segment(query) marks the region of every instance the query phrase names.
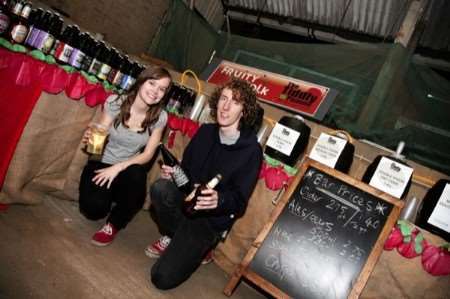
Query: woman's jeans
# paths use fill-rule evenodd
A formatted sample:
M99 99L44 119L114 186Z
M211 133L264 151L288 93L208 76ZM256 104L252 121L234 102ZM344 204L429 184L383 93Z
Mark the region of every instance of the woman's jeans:
M106 184L101 187L92 182L92 178L96 175L95 170L105 168L111 165L96 161L88 161L81 174L79 190L79 208L81 213L87 218L91 220L96 220L104 218L108 216L107 222L111 223L117 229L123 229L132 219L142 207L145 200L146 194L147 170L144 166L136 164L131 165L119 173L112 183L109 189L106 188Z

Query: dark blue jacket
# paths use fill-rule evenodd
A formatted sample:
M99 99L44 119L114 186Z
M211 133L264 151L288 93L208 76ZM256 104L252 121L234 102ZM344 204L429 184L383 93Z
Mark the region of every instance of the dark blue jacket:
M220 143L219 128L218 124L204 124L199 129L186 148L183 154L182 165L191 179L193 183L206 183L219 172L222 176L222 180L215 188L218 192L219 197L218 208L202 213L200 217L208 217L209 222L216 231L220 232L229 230L235 220L244 214L248 200L252 193L257 181L262 160L262 150L260 145L257 141L254 131L249 129L242 129L239 138L235 144L231 145L225 145Z

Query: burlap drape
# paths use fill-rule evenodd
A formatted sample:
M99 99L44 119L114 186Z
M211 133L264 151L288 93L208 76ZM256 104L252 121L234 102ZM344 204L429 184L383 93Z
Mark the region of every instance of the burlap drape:
M87 155L82 152L80 143L82 135L88 124L94 116L96 109L88 107L83 101L75 101L70 99L63 93L54 96L43 92L30 117L18 144L13 157L10 163L3 187L0 194L0 203L13 203L34 204L38 203L47 195L51 195L72 200L78 198L78 185L80 173L87 159Z

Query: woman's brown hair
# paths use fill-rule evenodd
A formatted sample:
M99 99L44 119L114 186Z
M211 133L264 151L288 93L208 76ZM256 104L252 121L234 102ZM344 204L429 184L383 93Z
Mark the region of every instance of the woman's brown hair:
M215 90L211 97L209 101L210 110L210 114L213 119L217 121L217 105L221 95L222 91L226 88L230 89L232 93L233 100L237 101L243 104L243 115L239 123L239 129L246 128L254 128L258 120L259 114L258 116L259 107L257 101L256 93L251 85L246 81L236 78L232 78L232 79L219 88Z
M146 116L141 125L142 129L139 133L144 133L147 129L150 135L151 133L150 128L152 124L156 123L163 108L166 104L168 100L168 91L172 84L172 78L169 72L164 68L157 66L150 66L141 72L136 81L125 95L123 95L125 98L122 104L121 103L120 111L114 122L114 127L117 128L120 123L125 127L128 128L128 125L125 123L129 120L131 107L135 100L137 95L140 88L146 81L152 79L157 80L164 78L168 78L171 82L164 96L157 104L149 106Z

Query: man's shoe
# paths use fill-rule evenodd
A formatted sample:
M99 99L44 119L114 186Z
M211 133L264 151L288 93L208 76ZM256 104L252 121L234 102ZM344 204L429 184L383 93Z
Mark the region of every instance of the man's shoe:
M171 238L167 236L163 236L158 239L158 240L151 244L145 249L145 253L148 257L153 258L159 258L161 255L166 249L170 243L171 239Z
M114 238L118 231L111 223L106 223L101 229L94 234L91 240L91 244L98 246L106 246L110 244L114 239Z
M151 244L145 249L145 253L148 257L153 258L159 258L169 245L171 241L171 238L167 236L163 236L158 239L158 240ZM207 254L202 261L201 265L205 265L211 263L213 260L213 250L212 250L207 253Z

